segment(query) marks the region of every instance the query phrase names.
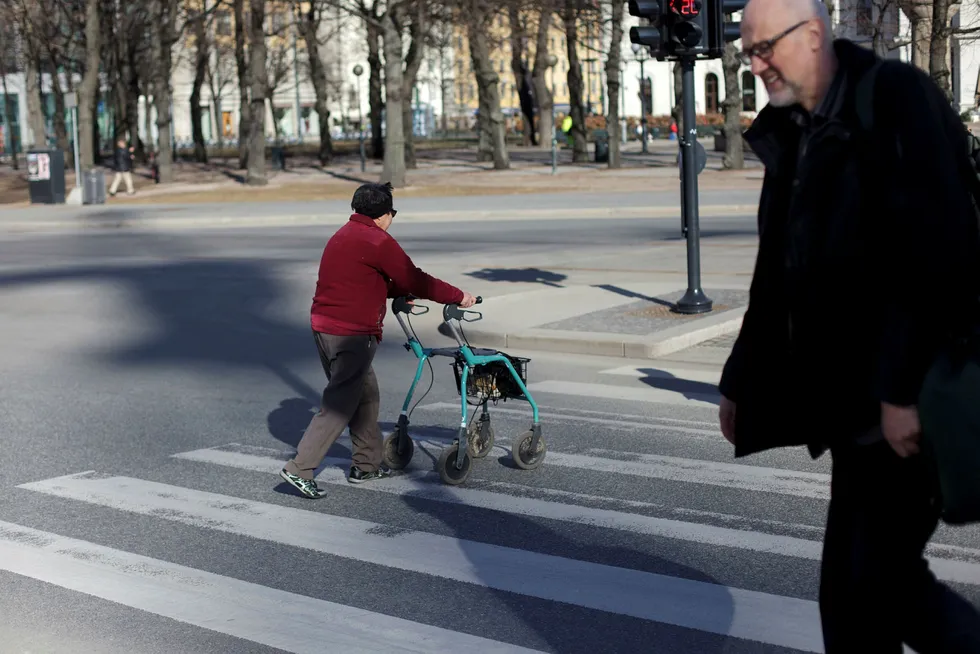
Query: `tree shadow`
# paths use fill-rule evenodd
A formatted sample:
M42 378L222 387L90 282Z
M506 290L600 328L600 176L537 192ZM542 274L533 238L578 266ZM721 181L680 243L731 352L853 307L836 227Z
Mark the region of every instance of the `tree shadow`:
M468 276L485 281L496 282L523 283L539 283L553 287L562 287L561 282L567 279L567 275L534 268L513 269L503 268L487 269L464 273Z
M653 651L651 643L664 643L664 651L723 652L731 646L726 636L734 617L734 602L727 588L701 571L627 547L596 543L597 538L573 539L536 521L512 513L469 507L464 511L449 498L444 502L432 499L432 491L408 491L401 498L414 514L434 516L453 531L458 550L465 555L480 586L485 586L485 595L511 614L513 641L538 649L566 654L618 651L627 652ZM657 577L649 576L649 603L639 602L629 605L617 596L629 590L617 585L617 575L642 576L645 572L713 584L709 601L699 607L700 622L709 624L716 634L639 617L650 606L664 606L664 612L671 611L664 590L657 591ZM576 571L596 565L605 567L589 570L589 578L559 577L542 556L560 557L559 565L574 559ZM515 548L509 565L501 567L494 547ZM492 638L502 625L480 630L479 635ZM619 534L603 539L604 543L615 542ZM704 611L711 613L711 619L703 619Z

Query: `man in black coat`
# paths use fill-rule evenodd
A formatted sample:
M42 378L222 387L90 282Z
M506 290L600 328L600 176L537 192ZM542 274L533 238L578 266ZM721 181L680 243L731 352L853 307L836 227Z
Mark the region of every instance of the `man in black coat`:
M114 152L116 174L112 184L109 190L110 196L115 196L118 190L120 181L125 181L128 195L133 195L134 191L132 175L132 171L133 147L127 147L126 139L120 138L117 142Z
M929 364L947 339L973 322L980 288L980 236L971 194L971 171L965 165L965 128L937 86L919 70L896 60L880 65L870 95L863 98L860 81L878 60L872 52L845 40L834 40L826 10L821 0L750 0L742 15L742 59L765 84L770 100L744 137L766 167L759 208L760 245L743 326L721 378L720 427L739 457L776 447L807 445L814 458L829 449L833 460L831 495L824 544L819 597L826 652L900 652L903 642L919 651L980 652L980 614L936 580L922 554L939 520L933 473L918 448L917 396ZM873 105L874 127L864 129L861 107Z

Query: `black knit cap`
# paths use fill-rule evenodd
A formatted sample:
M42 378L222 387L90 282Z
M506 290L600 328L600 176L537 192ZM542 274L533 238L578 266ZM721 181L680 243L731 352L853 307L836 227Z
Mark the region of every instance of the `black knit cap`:
M392 211L393 207L393 186L389 183L368 183L359 187L353 195L351 207L354 212L376 219Z

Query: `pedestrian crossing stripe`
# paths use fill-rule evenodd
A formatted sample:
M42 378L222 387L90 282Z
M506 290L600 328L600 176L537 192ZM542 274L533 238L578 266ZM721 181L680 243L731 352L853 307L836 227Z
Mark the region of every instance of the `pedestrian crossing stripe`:
M520 487L521 496L467 487L448 487L440 484L431 464L419 464L425 457L415 457L404 473L358 490L412 497L523 516L530 516L600 528L614 529L641 535L667 538L709 545L816 561L820 561L822 545L821 541L750 529L761 522L741 517L704 512L709 519L724 518L739 526L728 527L649 516L626 511L581 505L585 503L613 505L622 508L653 508L652 504L525 486ZM259 447L231 444L215 448L207 448L175 454L174 458L272 475L277 473L294 452ZM980 550L932 543L928 547L930 566L940 579L980 586ZM348 486L345 473L349 460L331 457L325 460L315 476L320 484ZM814 526L767 521L773 530L821 536L823 530ZM580 504L553 501L541 498L555 495L574 500ZM424 452L430 447L440 448L443 444L417 442L417 447ZM512 485L490 482L487 487ZM685 514L696 513L685 508Z
M610 399L654 403L687 405L693 407L717 407L719 402L717 393L692 392L681 392L647 386L642 387L556 380L546 380L529 384L528 388L532 394L542 393L603 399Z
M817 603L806 600L578 560L374 523L127 477L107 477L87 472L20 485L23 489L100 506L308 550L334 556L556 602L707 632L814 652L823 651ZM285 527L303 523L303 530Z
M272 588L7 522L0 522L0 569L206 629L297 654L327 651L339 651L366 654L389 652L428 654L458 650L506 654L534 654L534 650Z
M721 375L721 370L698 368L685 368L663 367L651 361L651 366L626 366L603 370L599 374L634 378L639 379L645 378L656 379L671 379L717 385Z

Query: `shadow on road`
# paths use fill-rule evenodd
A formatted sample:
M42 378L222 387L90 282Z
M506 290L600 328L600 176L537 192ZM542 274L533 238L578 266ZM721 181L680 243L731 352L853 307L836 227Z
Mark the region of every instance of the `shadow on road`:
M499 640L501 633L510 631L514 643L551 652L592 654L599 651L645 652L660 650L662 643L684 643L678 650L708 654L729 650L724 637L704 632L579 605L576 601L596 601L600 589L590 588L582 578L556 579L555 572L549 572L547 558L532 562L529 558L560 552L563 563L570 559L610 567L601 577L604 588L615 588L615 575L627 568L637 575L647 571L716 585L716 593L703 609L713 614L712 627L726 632L734 616L733 600L727 589L701 571L630 548L574 539L520 515L468 507L463 513L449 496L446 502L433 501L414 491L402 496L404 503L415 513L435 517L452 530L459 550L468 560L477 583L486 586L485 599L509 610L513 617L508 626L497 622L491 627L459 625L466 631ZM501 566L494 553L488 556L488 546L517 548L509 565ZM663 605L663 591L658 591L656 577L649 577L649 603L639 601L638 606ZM618 536L612 535L606 542L615 541ZM480 541L468 540L480 534Z
M666 307L674 311L676 305L669 301L639 293L617 286L609 284L600 284L593 287L598 288L608 291L627 297L646 301Z
M704 382L682 379L668 372L653 368L639 368L638 372L644 375L639 381L653 388L671 391L683 394L686 399L710 402L714 404L721 404L717 385Z
M485 281L494 282L525 283L539 283L553 287L562 287L561 282L567 279L566 275L536 268L486 268L476 271L463 273L468 276Z

